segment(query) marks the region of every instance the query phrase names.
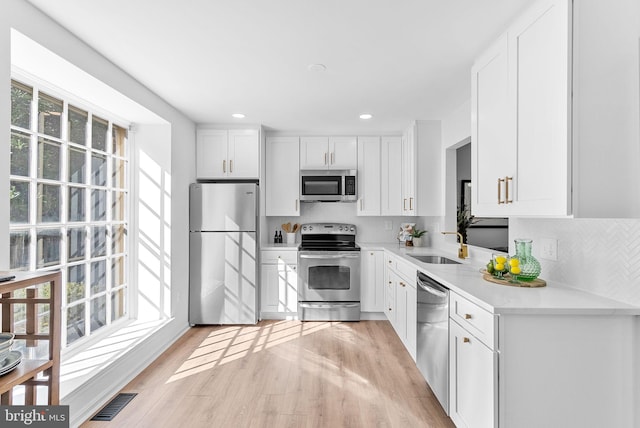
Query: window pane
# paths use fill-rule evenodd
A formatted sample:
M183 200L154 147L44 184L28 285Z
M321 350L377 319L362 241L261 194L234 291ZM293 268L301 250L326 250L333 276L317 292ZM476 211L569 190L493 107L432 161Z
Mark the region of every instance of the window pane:
M91 300L90 310L91 312L91 327L90 325L91 333L106 325L106 295L102 296L98 297Z
M113 161L112 184L113 187L118 188L125 188L126 183L125 178L126 180L126 162L121 159L114 158Z
M100 260L102 261L92 262L91 265L91 297L101 292L106 291L106 260Z
M30 243L30 235L29 231L10 231L10 269L26 270L30 270L30 253L29 249Z
M39 93L38 116L38 132L58 138L61 138L61 122L63 106L62 101L49 96L43 93Z
M55 222L60 222L60 186L40 183L38 185L37 204L38 208L37 221L40 223Z
M68 138L70 142L82 145L86 145L86 135L88 116L87 112L69 105L68 116Z
M106 205L107 207L106 197L107 193L106 190L91 190L91 207L92 213L91 217L93 221L106 221Z
M80 183L86 183L85 172L85 166L86 160L85 151L73 148L69 148L69 174L68 178L69 182Z
M10 223L29 223L29 182L25 182L12 180L10 182Z
M125 252L125 238L126 230L124 225L116 225L112 227L112 254L117 254Z
M106 186L107 182L107 167L106 156L92 153L91 159L92 171L92 184L99 186Z
M37 268L40 268L48 266L56 265L60 263L60 254L61 234L60 229L43 229L37 231L36 264Z
M114 191L112 194L113 199L112 202L112 221L124 221L125 217L125 197L126 193Z
M125 301L127 288L126 287L116 291L111 294L111 320L113 321L122 318L126 313Z
M107 134L108 126L108 122L104 120L94 116L92 119L92 148L103 151L106 151Z
M115 288L125 283L125 257L119 257L111 260L111 288Z
M30 129L31 107L31 103L33 96L31 88L14 81L12 81L11 90L11 125L20 127Z
M40 138L38 141L38 177L41 178L55 180L60 180L60 169L61 151L60 144L52 141Z
M38 322L37 333L42 334L47 334L49 330L50 318L50 304L39 304L38 307ZM50 295L46 295L47 298ZM39 294L41 296L43 295Z
M77 187L69 186L68 191L68 218L69 222L81 222L85 221L85 207L86 189Z
M124 157L126 153L127 130L116 125L112 125L112 153L118 156Z
M10 164L10 174L14 175L29 176L30 172L30 138L28 134L12 131L11 134L11 142L10 153L11 157Z
M79 228L69 228L67 232L68 238L67 237L68 245L68 261L76 261L81 260L85 258L85 243L86 231L84 227Z
M84 336L85 334L85 304L83 303L74 306L67 309L67 344L69 344Z
M91 257L98 257L106 255L106 226L95 226L91 228Z
M85 298L85 264L80 265L72 266L68 268L68 277L66 287L67 303L69 303Z

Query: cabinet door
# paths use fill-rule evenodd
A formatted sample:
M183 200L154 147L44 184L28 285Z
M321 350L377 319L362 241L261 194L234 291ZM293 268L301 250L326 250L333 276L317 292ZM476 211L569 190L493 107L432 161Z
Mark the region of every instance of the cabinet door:
M265 210L267 216L300 216L299 189L300 182L299 169L299 137L273 137L266 140L266 159L265 172L266 186L265 195L266 205Z
M258 130L228 130L228 176L239 179L259 179L259 164L260 152L259 135Z
M396 289L395 304L396 311L395 320L395 326L396 331L406 348L407 346L407 308L408 304L407 300L408 294L407 290L408 286L405 281L396 275L395 278Z
M297 312L297 266L287 263L280 258L276 264L263 264L261 268L261 313L286 313L288 314Z
M512 205L506 203L506 177L515 177L515 146L512 133L513 128L512 123L513 119L509 102L509 87L508 82L509 70L507 39L506 33L472 66L472 184L472 214L476 216L507 216Z
M270 312L278 312L278 302L279 282L278 265L274 264L262 264L261 269L261 313Z
M526 215L565 215L570 213L570 132L569 128L570 112L570 78L569 71L570 55L569 48L571 36L569 25L571 2L566 0L545 0L537 2L509 28L509 57L511 74L509 81L513 88L511 92L512 109L516 111L515 140L517 144L515 163L517 170L512 189L515 213Z
M329 137L329 169L357 169L358 164L357 139L356 137Z
M406 291L406 321L407 325L406 332L406 338L405 345L414 361L416 361L417 343L417 289L413 286L407 284Z
M395 276L390 269L385 267L384 272L385 279L384 281L385 297L384 295L385 303L385 307L384 307L387 318L395 329L395 322L396 312L395 303L396 285Z
M197 178L205 179L222 178L226 177L229 166L227 160L227 130L201 129L197 131L196 170L196 174Z
M381 215L388 216L395 216L402 215L402 139L399 137L383 137L381 143Z
M417 154L416 149L416 133L415 124L412 124L405 133L402 140L402 215L407 215L412 216L416 215L416 194L415 190L416 186L416 158Z
M328 137L300 137L300 169L327 169L329 166L329 162Z
M357 215L362 216L380 216L381 177L380 160L381 146L379 137L358 137L358 146L357 150L358 156L358 190Z
M362 266L361 271L362 275L361 282L361 310L364 312L384 312L384 280L383 275L384 271L383 258L383 251L375 250L362 251Z
M497 354L491 350L461 327L454 321L450 319L449 359L450 390L449 407L449 415L457 427L480 428L496 427L497 379Z

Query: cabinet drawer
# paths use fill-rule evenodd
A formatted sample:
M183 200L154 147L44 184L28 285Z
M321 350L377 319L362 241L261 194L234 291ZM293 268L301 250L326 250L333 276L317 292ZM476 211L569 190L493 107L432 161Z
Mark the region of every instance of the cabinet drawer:
M450 317L456 321L490 348L495 349L494 339L495 335L495 330L494 315L466 299L452 292L450 294Z
M408 282L408 286L409 285L415 288L416 279L417 273L417 269L410 264L402 260L398 260L396 263L396 269L404 281Z
M264 249L261 253L261 263L266 264L275 264L282 260L286 263L292 265L297 265L297 250L274 250L264 251Z

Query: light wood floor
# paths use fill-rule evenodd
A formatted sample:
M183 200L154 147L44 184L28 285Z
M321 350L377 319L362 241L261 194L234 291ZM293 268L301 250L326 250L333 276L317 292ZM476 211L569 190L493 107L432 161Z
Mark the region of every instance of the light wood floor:
M255 326L194 327L142 373L121 391L139 393L111 422L85 422L84 428L107 427L285 427L454 427L423 379L411 358L387 321L363 321L354 323L279 321L264 321Z

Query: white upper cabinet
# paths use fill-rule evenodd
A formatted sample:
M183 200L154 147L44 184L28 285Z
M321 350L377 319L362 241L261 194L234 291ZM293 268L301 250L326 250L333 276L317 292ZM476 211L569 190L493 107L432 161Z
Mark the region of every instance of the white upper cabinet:
M265 173L266 187L265 192L266 216L300 216L299 185L300 185L299 166L299 137L268 137L266 141L266 152Z
M300 142L300 169L357 169L357 137L301 137Z
M594 218L640 217L640 152L637 145L640 138L640 65L637 42L640 37L640 3L557 0L538 0L509 26L501 38L477 59L472 69L472 213L477 216L568 216Z
M260 154L259 133L258 129L242 130L198 129L197 134L196 173L198 179L259 179L259 164Z
M381 207L380 211L382 216L398 216L403 215L402 206L403 201L402 186L402 137L382 137L381 142L380 170L381 178L381 182L380 193Z
M443 160L442 149L441 122L436 120L419 120L412 123L405 131L402 138L401 159L401 215L412 216L442 216L443 203L442 184L442 164Z
M515 173L515 144L512 144L512 130L509 107L508 50L507 37L505 35L476 61L472 68L472 160L472 182L480 184L471 187L474 194L472 206L474 215L504 215L511 206L503 203L506 199L504 177L513 177Z
M569 158L571 143L569 130L570 108L570 6L567 0L543 0L537 2L516 20L502 37L476 61L472 68L472 172L473 214L479 216L542 215L566 215L570 213L570 185L571 171Z
M358 190L357 215L362 216L379 216L381 213L381 146L380 137L358 137L358 146L357 150L358 156Z

